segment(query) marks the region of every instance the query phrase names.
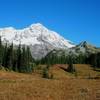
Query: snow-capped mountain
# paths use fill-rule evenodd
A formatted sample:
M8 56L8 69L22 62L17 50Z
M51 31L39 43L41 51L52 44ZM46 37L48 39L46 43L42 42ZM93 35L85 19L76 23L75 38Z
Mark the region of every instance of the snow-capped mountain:
M12 43L12 41L14 45L18 45L20 42L22 45L26 45L30 46L30 47L33 57L38 58L40 58L47 54L50 50L55 49L59 49L64 48L62 49L70 48L74 46L72 42L68 40L65 39L57 33L48 29L41 24L39 23L35 24L33 24L26 28L22 29L16 29L12 27L2 28L0 28L0 35L3 42L5 42Z

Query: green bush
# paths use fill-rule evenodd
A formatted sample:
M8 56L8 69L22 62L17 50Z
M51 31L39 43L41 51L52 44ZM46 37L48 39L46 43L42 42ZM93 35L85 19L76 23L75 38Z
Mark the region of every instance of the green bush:
M42 77L45 78L49 78L49 73L47 67L45 67L44 69L43 67Z

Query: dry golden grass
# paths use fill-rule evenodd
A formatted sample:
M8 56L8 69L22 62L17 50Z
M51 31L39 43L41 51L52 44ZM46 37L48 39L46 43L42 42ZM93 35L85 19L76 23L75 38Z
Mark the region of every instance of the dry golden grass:
M83 64L84 65L80 64L75 64L77 65L74 65L77 71L77 73L80 78L84 78L93 77L100 76L100 72L94 71L92 67L89 66L91 65L87 65Z
M60 68L62 67L66 68L66 65L56 65L50 68L50 73L53 73L54 75L54 79L47 79L41 78L41 76L39 72L38 74L36 70L33 74L24 74L12 72L0 71L0 100L100 100L100 80L91 79L87 79L88 72L94 75L100 74L92 70L89 65L85 65L79 64L74 66L77 68L78 74L79 75L77 78L73 77L75 76L66 72L62 69Z

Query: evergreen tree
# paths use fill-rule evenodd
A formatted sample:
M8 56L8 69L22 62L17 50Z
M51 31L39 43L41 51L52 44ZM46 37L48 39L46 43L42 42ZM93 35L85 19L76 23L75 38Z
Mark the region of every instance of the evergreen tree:
M26 53L25 46L23 46L22 48L22 52L21 56L22 54L21 61L21 72L26 72L27 71L26 66L27 66L27 62Z
M5 67L11 70L12 70L13 64L13 42L12 45L10 45L7 49L5 59Z
M48 69L46 66L44 69L43 67L42 77L45 78L49 78L49 74Z
M1 68L2 60L2 45L1 36L0 38L0 66Z
M21 72L21 59L22 61L21 57L22 59L21 50L21 44L19 44L17 51L17 66L16 66L18 71Z
M21 71L24 72L31 72L31 63L30 65L31 59L31 55L29 47L25 48L25 46L23 46L22 49L22 56L21 60L22 58L21 63Z
M27 72L31 72L32 71L32 67L30 63L31 61L32 63L32 58L31 53L29 47L27 47L26 54L26 60L27 58L26 63L27 61L26 68Z
M100 53L97 53L97 68L100 68Z
M17 52L18 54L17 50L13 50L13 63L12 70L18 72L17 63L17 58L18 60Z
M72 73L75 72L75 67L73 65L73 61L72 56L69 56L68 66L67 71Z
M5 67L7 62L6 63L7 59L6 61L7 57L6 59L7 55L6 57L7 53L7 42L4 47L4 51L1 53L3 53L2 57L3 55L2 62L2 66Z

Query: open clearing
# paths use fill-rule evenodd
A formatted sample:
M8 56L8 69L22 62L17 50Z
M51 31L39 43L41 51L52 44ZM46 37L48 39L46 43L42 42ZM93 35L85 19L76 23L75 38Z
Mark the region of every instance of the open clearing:
M77 72L77 77L74 75L69 73L62 69L65 68L65 70L67 65L55 65L51 67L49 73L53 73L54 77L54 79L45 79L41 77L41 71L37 73L37 69L34 73L30 74L25 74L13 72L0 71L0 100L100 100L100 79L87 79L90 77L95 77L100 75L100 72L93 71L93 69L88 65L80 64L76 64L78 65L75 65Z

